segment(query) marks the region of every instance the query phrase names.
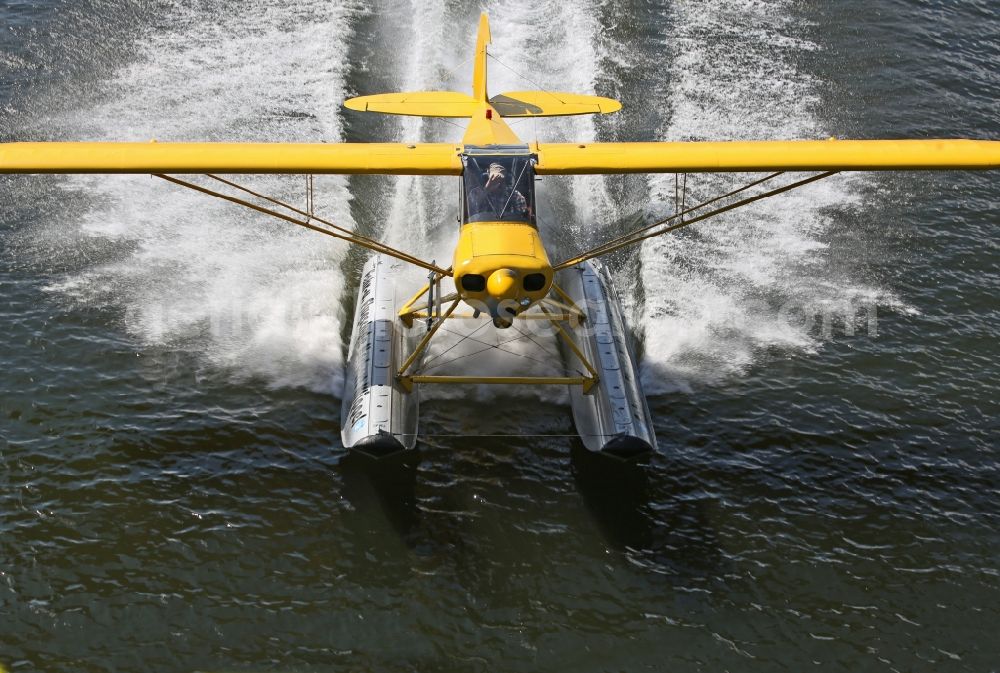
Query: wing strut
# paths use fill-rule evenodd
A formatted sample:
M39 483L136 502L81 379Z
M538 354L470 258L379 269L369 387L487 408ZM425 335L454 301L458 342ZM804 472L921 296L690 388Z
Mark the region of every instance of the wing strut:
M296 225L320 233L384 254L444 276L452 276L451 272L363 235L358 234L319 217L314 214L310 215L299 209L275 199L257 193L244 187L209 173L208 177L301 215L305 215L333 229L327 229L236 197L230 196L166 174L155 173L154 176L177 185L214 197L219 198Z
M553 266L556 271L574 266L590 259L608 254L615 251L641 242L647 239L666 234L707 219L742 207L761 200L787 192L837 174L839 171L827 171L754 196L748 197L728 205L713 210L685 221L684 216L724 199L731 197L780 176L782 172L774 173L737 189L657 221ZM678 218L682 219L679 223L663 227Z

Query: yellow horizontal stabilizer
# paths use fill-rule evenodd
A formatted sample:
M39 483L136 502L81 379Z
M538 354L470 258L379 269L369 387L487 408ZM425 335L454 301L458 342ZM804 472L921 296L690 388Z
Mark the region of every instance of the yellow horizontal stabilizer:
M388 114L433 117L469 118L484 109L483 104L467 94L456 92L427 91L422 92L389 93L357 97L345 101L344 106L353 110ZM501 117L565 116L587 114L607 114L621 109L621 104L613 99L587 95L540 91L506 92L490 99L489 103Z
M621 110L621 103L613 99L595 96L557 92L539 91L516 91L498 95L490 99L490 103L502 117L565 116L587 114L607 114Z
M830 170L859 171L885 170L990 169L1000 168L1000 141L954 140L831 140L822 141L675 142L639 143L539 144L532 146L540 158L535 171L539 174L596 174L678 172L824 171Z
M161 173L359 174L461 175L460 145L441 143L408 144L388 143L299 144L285 143L81 143L69 142L31 143L0 143L0 173L94 173L101 174L124 173L142 174Z
M446 117L469 118L482 106L470 95L458 92L432 91L416 92L390 93L357 97L345 101L344 106L353 110L389 114L434 117Z

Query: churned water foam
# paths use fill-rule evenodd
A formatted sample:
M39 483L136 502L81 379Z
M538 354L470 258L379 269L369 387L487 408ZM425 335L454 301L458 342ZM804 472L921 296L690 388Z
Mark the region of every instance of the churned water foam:
M340 386L343 276L339 270L345 245L144 176L100 177L79 176L63 181L63 189L90 195L76 222L78 236L119 248L113 258L53 284L50 288L88 304L107 300L124 305L128 330L146 346L191 349L204 365L231 371L235 377L261 377L272 386L301 386L336 391ZM241 3L239 12L219 12L199 6L173 5L170 20L143 35L138 59L114 74L60 126L74 139L110 140L335 142L343 138L340 114L353 8L316 0L285 9L266 2ZM316 178L316 210L343 225L352 226L346 179L338 175ZM305 199L305 182L297 178L260 177L239 180L302 205Z

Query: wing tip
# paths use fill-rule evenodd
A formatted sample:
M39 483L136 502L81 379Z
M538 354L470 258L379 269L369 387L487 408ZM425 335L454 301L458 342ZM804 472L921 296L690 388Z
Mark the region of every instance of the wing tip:
M609 114L620 111L623 106L621 102L612 98L602 97L598 97L599 101L598 103L601 114Z
M366 111L367 107L367 96L362 96L360 97L355 97L347 99L343 102L343 107L356 111Z
M477 36L480 36L484 44L491 44L492 40L488 12L482 10L479 21Z

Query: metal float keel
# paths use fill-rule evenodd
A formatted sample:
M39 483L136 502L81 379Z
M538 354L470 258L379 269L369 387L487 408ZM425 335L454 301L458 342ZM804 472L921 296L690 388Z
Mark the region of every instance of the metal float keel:
M652 422L640 381L631 336L626 327L610 277L604 266L593 259L563 270L557 279L559 287L570 301L586 315L585 321L570 321L569 326L575 343L597 373L598 381L587 394L580 386L569 386L574 423L582 441L587 449L627 459L650 452L657 446ZM567 356L567 363L574 358Z
M417 438L418 414L418 391L406 392L396 380L396 373L407 354L413 351L416 340L397 318L395 288L399 286L405 264L376 253L366 264L361 277L349 352L341 419L341 434L344 447L379 458L413 448Z

